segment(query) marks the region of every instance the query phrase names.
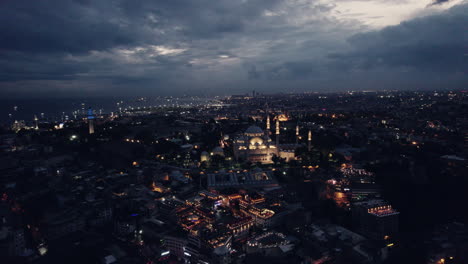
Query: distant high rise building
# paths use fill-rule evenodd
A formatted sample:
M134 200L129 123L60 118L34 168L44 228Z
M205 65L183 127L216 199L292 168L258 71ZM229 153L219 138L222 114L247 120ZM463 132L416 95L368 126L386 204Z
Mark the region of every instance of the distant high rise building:
M310 129L308 132L308 151L311 151L311 147L312 133Z
M35 129L38 130L39 129L38 124L38 119L36 115L34 115Z
M95 119L93 111L91 107L90 108L89 106L87 115L89 130L89 134L94 134L94 117Z

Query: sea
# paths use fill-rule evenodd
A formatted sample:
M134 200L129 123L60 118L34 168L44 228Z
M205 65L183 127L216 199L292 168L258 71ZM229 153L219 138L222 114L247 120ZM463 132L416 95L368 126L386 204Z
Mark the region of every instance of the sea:
M70 120L75 118L85 116L90 106L96 114L109 114L112 112L117 113L118 111L132 108L153 107L196 106L206 105L215 101L215 98L203 97L142 97L140 98L79 98L42 99L0 99L0 124L5 125L11 125L13 122L23 120L27 123L32 123L35 116L44 122L59 122L68 119Z

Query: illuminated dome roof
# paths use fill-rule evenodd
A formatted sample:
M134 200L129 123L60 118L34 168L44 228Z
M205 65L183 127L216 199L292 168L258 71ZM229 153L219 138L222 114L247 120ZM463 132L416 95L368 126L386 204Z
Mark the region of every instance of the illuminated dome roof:
M276 119L282 122L288 121L290 119L284 114L280 114L280 115L276 117Z
M250 142L251 145L262 145L263 143L263 139L262 139L259 137L255 137L251 139Z
M246 131L245 130L245 134L263 134L263 130L260 127L253 125L249 127L248 127Z

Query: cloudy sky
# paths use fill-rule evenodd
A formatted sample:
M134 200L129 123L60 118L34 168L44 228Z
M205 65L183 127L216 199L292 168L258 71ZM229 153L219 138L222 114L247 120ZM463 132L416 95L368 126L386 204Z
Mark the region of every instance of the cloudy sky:
M395 89L465 89L468 82L468 0L462 0L97 0L0 0L0 97L33 96L169 95L188 94L230 94L251 91L268 92L325 91Z

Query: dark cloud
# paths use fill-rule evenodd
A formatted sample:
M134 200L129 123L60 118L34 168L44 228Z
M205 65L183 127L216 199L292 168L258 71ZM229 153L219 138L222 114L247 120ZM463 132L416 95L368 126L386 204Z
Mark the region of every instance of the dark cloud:
M424 81L436 71L439 78L455 85L463 79L453 75L466 69L466 45L467 5L458 5L445 12L413 20L377 31L357 34L368 28L349 20L341 20L331 15L335 4L309 0L195 0L103 0L99 1L83 0L2 0L0 6L0 94L36 94L40 90L44 94L52 91L74 94L84 91L97 94L116 93L121 94L195 92L199 91L220 92L255 88L279 90L286 86L293 91L315 87L330 89L352 85L358 86L364 81L370 85L384 85L385 80L393 80L397 75L401 82L413 85Z
M466 70L468 65L465 54L468 41L468 34L466 34L466 25L468 25L468 5L455 7L441 14L424 17L405 22L395 26L388 27L380 31L358 34L349 39L350 44L355 48L352 52L333 54L329 56L335 63L342 64L361 69L370 69L378 67L399 68L404 68L421 71L445 72L450 73Z
M285 81L302 80L307 80L311 87L334 87L330 89L343 89L357 87L364 89L388 88L389 89L418 87L435 88L463 88L468 80L466 73L468 63L466 55L468 39L465 28L468 23L468 5L459 5L441 13L407 21L395 26L387 27L381 30L356 34L348 39L349 46L342 46L345 51L329 53L324 57L310 56L308 47L318 44L313 41L296 49L302 56L294 60L290 58L270 64L256 64L254 75L261 79L281 80ZM251 69L248 76L253 76ZM320 46L327 45L320 42Z
M125 27L123 23L109 19L110 11L106 11L101 8L91 8L83 5L84 1L57 0L41 1L15 0L6 0L0 4L0 50L11 50L35 53L54 53L58 52L73 53L80 53L92 50L101 50L116 46L136 44L140 40L139 31ZM110 10L114 9L110 3L106 8Z
M120 3L121 8L129 17L134 18L142 16L150 17L154 20L160 21L159 23L163 25L175 27L186 36L207 37L216 37L218 34L242 31L248 23L252 22L265 10L276 5L280 0L274 0L237 1L221 0L216 1L208 0L189 1L183 0L162 0L154 1L132 0L125 0Z
M91 65L80 63L69 63L65 62L62 56L54 54L43 55L37 54L30 54L18 52L10 52L6 53L0 54L0 82L28 80L66 80L75 79L77 74L83 74L91 70Z
M449 0L433 0L433 2L428 6L434 5L438 5L451 1Z
M274 5L278 0L240 1L210 1L206 0L194 1L169 0L147 1L138 0L104 1L70 0L47 0L41 1L19 0L8 0L0 2L0 49L30 52L62 52L73 53L86 52L92 50L103 50L118 46L132 46L150 43L154 44L169 40L176 32L181 41L184 36L213 37L223 33L242 31L247 22L251 21L264 9Z

